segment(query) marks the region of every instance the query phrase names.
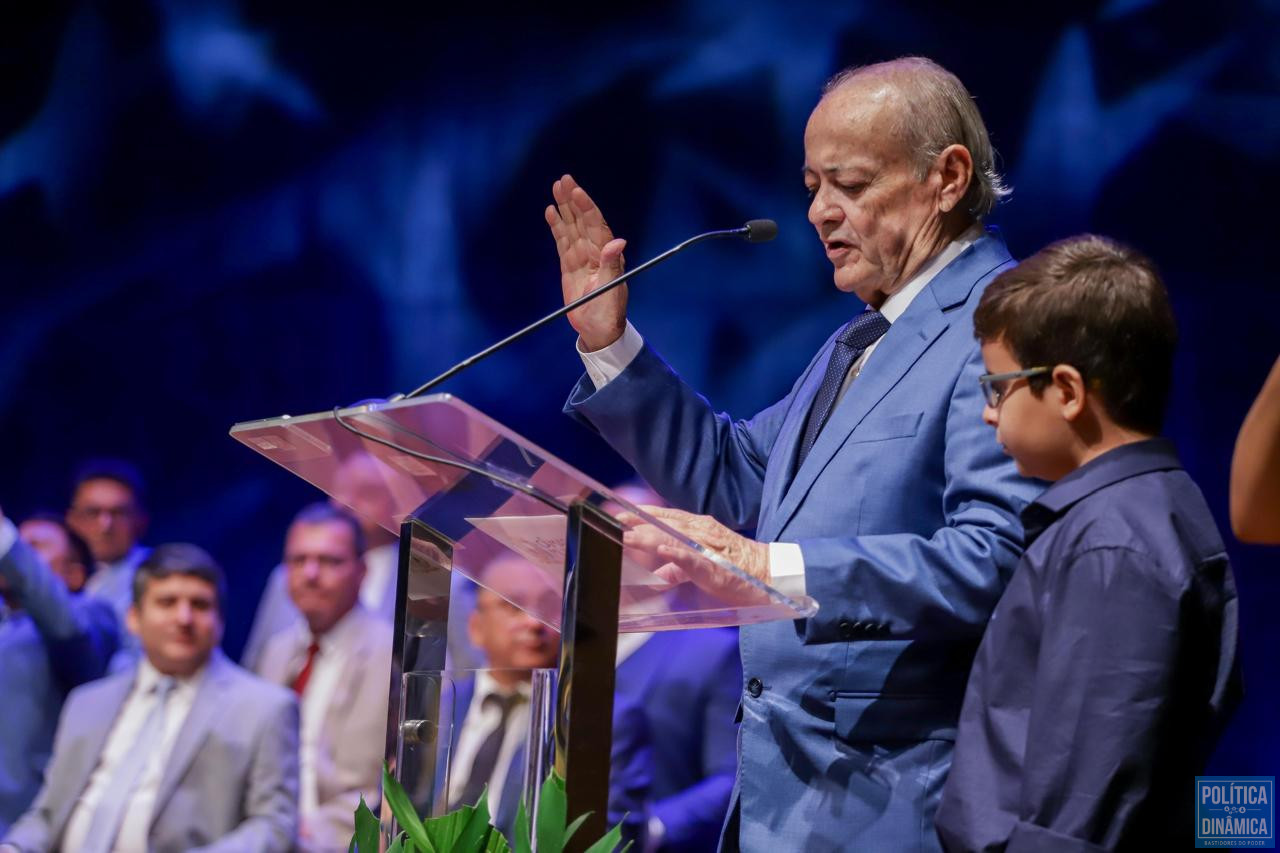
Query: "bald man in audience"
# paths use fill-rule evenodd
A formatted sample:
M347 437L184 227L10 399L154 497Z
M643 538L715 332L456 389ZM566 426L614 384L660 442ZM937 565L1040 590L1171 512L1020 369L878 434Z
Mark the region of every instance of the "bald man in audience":
M299 697L301 709L299 832L299 851L346 851L354 828L353 814L362 796L376 810L386 735L392 647L391 625L369 612L361 602L361 586L366 569L361 555L366 551L360 524L353 516L324 502L305 507L294 519L286 535L283 559L289 597L303 618L293 627L276 634L266 644L257 670L265 679L290 687Z

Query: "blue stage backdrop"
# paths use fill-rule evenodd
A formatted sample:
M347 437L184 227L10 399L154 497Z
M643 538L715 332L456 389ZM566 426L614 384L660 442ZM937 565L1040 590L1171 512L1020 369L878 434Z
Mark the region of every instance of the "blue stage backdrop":
M1002 4L623 2L584 16L580 10L498 15L486 4L458 4L449 12L409 4L125 0L7 4L0 14L0 270L5 306L0 344L0 504L10 516L67 505L67 477L83 455L110 453L137 459L153 488L151 541L191 540L207 547L229 568L233 591L226 646L235 655L289 516L316 492L227 438L235 421L316 410L405 389L559 304L558 267L541 214L554 178L571 170L603 205L633 264L696 232L772 216L782 232L770 245L720 244L701 247L633 285L632 316L647 338L719 407L744 416L780 397L825 337L859 307L831 287L829 267L805 217L801 130L825 78L845 65L923 52L955 71L976 95L1015 193L993 216L1019 257L1054 239L1089 229L1129 241L1157 258L1172 291L1183 337L1168 428L1226 530L1227 472L1236 429L1280 346L1273 199L1280 197L1280 13L1275 2ZM628 473L618 457L558 411L579 369L568 324L559 324L451 382L449 389L607 482ZM1217 773L1273 775L1280 767L1276 661L1280 640L1280 551L1232 545L1240 591L1248 697L1214 763Z

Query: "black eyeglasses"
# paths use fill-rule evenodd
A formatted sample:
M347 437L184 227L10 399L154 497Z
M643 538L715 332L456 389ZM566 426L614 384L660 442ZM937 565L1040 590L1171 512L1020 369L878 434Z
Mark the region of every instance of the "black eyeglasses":
M981 386L987 404L993 408L997 408L1008 393L1011 383L1018 379L1052 373L1053 367L1040 366L1012 372L995 374L987 374L980 376L978 380Z

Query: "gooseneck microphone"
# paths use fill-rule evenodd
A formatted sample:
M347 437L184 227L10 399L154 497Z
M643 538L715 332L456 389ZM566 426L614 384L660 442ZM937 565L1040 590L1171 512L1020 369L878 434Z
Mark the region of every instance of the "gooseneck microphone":
M634 276L696 244L709 240L727 237L741 237L752 243L768 242L777 236L778 227L775 221L767 219L755 219L738 228L706 232L692 237L597 288L481 351L465 359L441 374L408 393L391 397L390 401L416 397L421 395L483 359L524 337L537 329L621 285Z

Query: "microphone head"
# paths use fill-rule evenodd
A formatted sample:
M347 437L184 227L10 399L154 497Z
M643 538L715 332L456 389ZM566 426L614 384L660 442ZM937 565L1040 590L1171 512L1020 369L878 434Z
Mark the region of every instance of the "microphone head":
M754 219L746 222L744 237L748 242L761 243L773 240L777 236L778 228L776 221L768 219Z

